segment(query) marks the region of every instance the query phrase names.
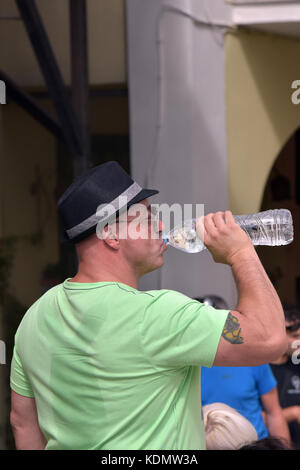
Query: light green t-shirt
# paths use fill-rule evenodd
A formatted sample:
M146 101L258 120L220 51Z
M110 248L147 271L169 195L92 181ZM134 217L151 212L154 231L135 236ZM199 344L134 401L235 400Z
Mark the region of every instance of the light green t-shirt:
M200 366L212 366L225 322L228 314L228 310L216 310L175 291L167 290L140 291L121 283L111 282L85 283L75 283L67 280L47 292L31 306L24 316L16 333L14 353L11 368L11 388L20 395L35 397L40 427L47 441L47 449L139 449L170 450L205 449L205 441L200 392Z

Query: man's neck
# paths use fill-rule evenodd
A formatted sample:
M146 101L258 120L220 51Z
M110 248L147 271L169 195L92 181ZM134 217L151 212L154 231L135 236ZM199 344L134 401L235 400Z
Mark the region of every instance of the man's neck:
M136 289L138 288L138 277L131 273L116 273L100 271L98 272L90 272L82 267L79 266L78 272L74 277L70 279L70 282L86 283L107 282L117 282L125 284L132 287Z

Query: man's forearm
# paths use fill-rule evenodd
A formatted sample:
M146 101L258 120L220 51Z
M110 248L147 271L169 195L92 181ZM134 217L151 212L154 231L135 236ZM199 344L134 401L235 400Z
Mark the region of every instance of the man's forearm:
M23 427L24 428L12 427L15 441L15 445L17 450L44 450L46 446L47 442L44 437L40 429L35 429Z
M235 279L238 292L238 301L236 309L244 316L257 324L256 331L264 337L272 335L285 337L285 326L284 315L280 300L259 259L253 247L253 251L247 251L244 253L239 253L236 257L232 259L231 267Z

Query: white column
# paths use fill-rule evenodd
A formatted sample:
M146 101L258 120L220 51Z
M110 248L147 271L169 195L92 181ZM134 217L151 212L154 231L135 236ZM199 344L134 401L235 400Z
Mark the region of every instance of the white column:
M227 165L225 103L225 66L224 33L227 28L219 26L229 24L230 8L223 1L171 0L127 0L127 14L131 135L131 157L133 177L140 183L160 190L160 194L154 198L154 202L188 204L205 203L205 213L228 209ZM207 250L199 254L187 254L170 247L165 256L165 264L163 268L144 277L139 284L141 289L169 288L180 291L192 297L209 294L222 295L232 308L237 299L230 269L226 266L215 264Z

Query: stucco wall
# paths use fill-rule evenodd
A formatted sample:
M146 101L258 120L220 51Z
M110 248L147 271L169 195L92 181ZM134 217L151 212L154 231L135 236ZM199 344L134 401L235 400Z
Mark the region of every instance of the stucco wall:
M292 134L300 125L300 105L294 105L291 100L292 91L291 86L293 81L300 78L300 40L283 36L261 33L253 31L239 31L226 34L226 103L227 125L228 159L228 180L230 209L236 214L256 212L260 209L265 184L271 168L281 149Z

